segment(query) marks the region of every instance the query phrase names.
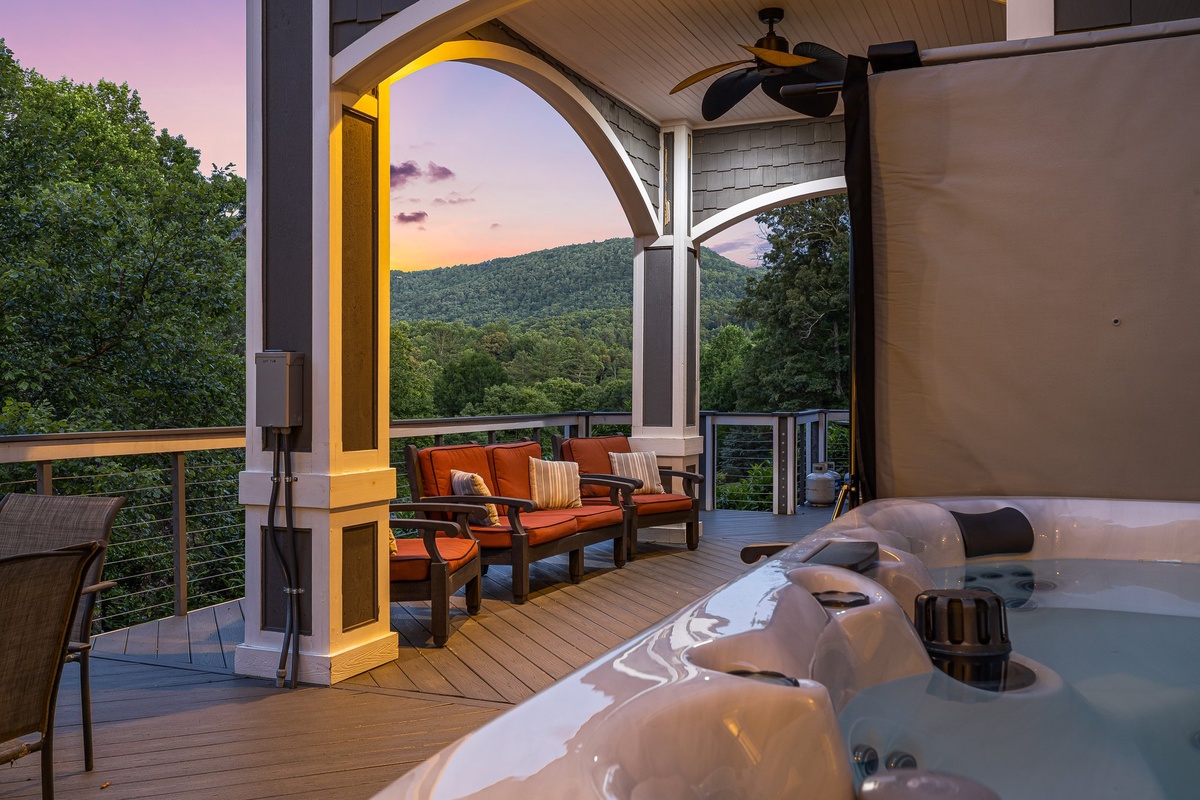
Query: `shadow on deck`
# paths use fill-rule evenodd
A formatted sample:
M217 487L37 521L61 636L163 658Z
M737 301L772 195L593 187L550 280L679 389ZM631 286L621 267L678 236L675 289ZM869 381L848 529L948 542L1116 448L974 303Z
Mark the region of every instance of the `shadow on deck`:
M615 570L603 545L589 549L582 583L568 584L565 556L535 564L530 601L520 607L509 603L509 570L494 567L485 579L483 610L469 618L458 596L452 614L453 633L445 649L429 647L429 604L392 604L390 617L400 636L400 658L331 688L275 689L272 681L234 676L231 659L244 629L239 601L97 637L92 676L96 751L96 770L83 772L76 668L68 666L63 677L55 739L56 788L61 796L77 798L202 797L237 798L306 797L366 798L461 736L745 571L738 554L744 544L766 541L794 541L829 521L829 509L803 509L795 516L723 511L703 513L704 535L696 552L674 545L642 544L637 561ZM0 771L0 798L40 798L37 755Z

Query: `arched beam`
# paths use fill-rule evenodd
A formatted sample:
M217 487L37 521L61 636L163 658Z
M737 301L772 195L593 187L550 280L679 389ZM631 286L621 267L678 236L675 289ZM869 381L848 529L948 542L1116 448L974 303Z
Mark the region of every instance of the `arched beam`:
M359 95L382 83L401 65L410 63L436 45L525 4L530 0L420 0L383 21L333 57L331 80L333 85Z
M704 220L693 228L693 240L698 244L728 228L744 220L766 211L807 199L846 192L846 184L844 176L839 176L788 186L762 194L741 202Z
M391 83L428 66L447 61L461 61L486 67L507 75L531 89L553 107L575 131L596 160L613 189L635 236L656 236L661 234L661 229L649 196L628 154L607 122L576 86L545 62L522 50L492 42L475 40L459 40L442 44L407 64L381 83L381 89L386 89Z

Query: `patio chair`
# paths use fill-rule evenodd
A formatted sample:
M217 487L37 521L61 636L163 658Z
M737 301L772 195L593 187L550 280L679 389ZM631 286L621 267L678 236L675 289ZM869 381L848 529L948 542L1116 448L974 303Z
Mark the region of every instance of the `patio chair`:
M481 546L484 572L489 565L510 565L512 569L512 591L515 604L525 603L530 590L530 563L564 553L569 554L569 575L572 582L582 580L585 546L613 540L614 564L619 567L625 563L626 538L629 521L622 505L602 502L588 507L540 507L534 502L529 474L531 458L541 461L541 447L535 442L482 446L477 444L447 445L419 449L409 444L405 449L411 495L415 501L493 504L498 510L497 525L471 524L471 531ZM452 485L454 471L479 476L489 492L485 494L456 494ZM618 490L626 484L609 480Z
M468 516L472 514L483 516L488 513L483 505L441 503L394 503L389 506L392 513L413 512L422 515L417 518L392 518L389 523L392 530L415 529L422 532L420 539L396 538L396 552L390 557L390 602L428 600L431 605L431 626L434 645L443 648L450 635L450 596L466 586L467 613L473 615L480 610L482 597L481 549L471 532ZM441 514L453 516L452 520L428 519L427 514Z
M689 550L697 549L699 542L699 516L700 500L697 489L704 479L700 474L658 467L658 473L664 487L669 486L672 478L678 478L683 484L683 494L666 491L651 493L632 492L633 518L628 544L628 557L631 561L637 554L637 529L684 523L686 545ZM613 476L610 453L632 453L628 438L622 435L566 438L557 435L552 438L553 456L559 460L576 461L581 474L589 478ZM585 489L583 503L607 502L600 491ZM639 489L643 488L641 480L626 478Z
M52 551L22 554L0 559L0 764L8 763L35 752L40 752L42 800L53 799L53 723L58 690L71 633L72 620L78 605L85 573L104 549L97 541Z
M107 546L116 514L124 504L124 498L53 495L9 494L0 499L0 557L56 549L85 542L97 541ZM94 768L90 682L91 626L96 599L101 591L116 585L113 581L100 582L105 554L103 550L89 568L80 602L71 626L71 636L66 661L78 663L80 668L80 690L85 769L90 772Z

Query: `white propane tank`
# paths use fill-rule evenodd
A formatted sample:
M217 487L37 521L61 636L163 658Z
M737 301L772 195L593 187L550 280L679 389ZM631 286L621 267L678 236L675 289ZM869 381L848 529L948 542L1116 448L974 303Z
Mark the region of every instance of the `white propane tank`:
M837 486L840 475L835 469L832 462L819 462L813 464L813 471L806 476L805 483L805 492L806 504L812 506L832 506L836 500L837 492Z

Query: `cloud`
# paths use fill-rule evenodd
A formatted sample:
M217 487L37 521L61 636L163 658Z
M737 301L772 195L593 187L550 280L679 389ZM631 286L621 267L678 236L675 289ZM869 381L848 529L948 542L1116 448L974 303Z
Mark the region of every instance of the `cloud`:
M489 226L491 230L495 230L501 227L501 223L493 223Z
M757 243L757 239L750 237L723 242L709 246L713 251L722 255L726 253L743 249L752 249Z
M428 217L428 213L424 211L416 211L409 213L403 212L396 214L394 218L397 223L405 224L418 223L424 223Z
M429 161L427 167L427 175L430 182L437 181L447 180L455 177L455 173L450 169L444 166L436 164L435 162Z
M410 160L398 165L394 164L390 164L390 183L391 187L403 186L407 181L421 176L422 172L420 166L414 161Z
M432 201L434 205L455 205L476 202L476 198L462 195L456 192L452 192L443 198L436 198Z

